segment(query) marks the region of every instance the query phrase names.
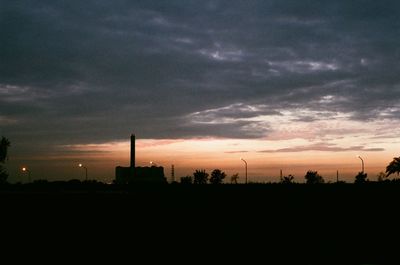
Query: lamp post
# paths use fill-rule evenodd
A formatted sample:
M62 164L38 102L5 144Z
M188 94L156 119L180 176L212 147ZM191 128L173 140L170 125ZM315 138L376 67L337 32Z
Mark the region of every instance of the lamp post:
M364 173L364 161L361 156L358 155L357 157L361 160L362 164L362 171L360 172Z
M245 164L245 182L247 185L247 161L242 158L240 158Z
M30 172L27 167L22 167L22 171L25 172L27 172L28 176L28 181L30 184L31 180L31 177Z
M85 179L87 182L88 178L88 171L86 166L82 166L84 165L80 163L78 166L85 169Z

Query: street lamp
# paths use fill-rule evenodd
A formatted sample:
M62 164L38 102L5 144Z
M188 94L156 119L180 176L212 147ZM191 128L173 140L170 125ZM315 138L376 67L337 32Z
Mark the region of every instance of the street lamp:
M151 167L156 166L158 165L152 161L150 161L150 165Z
M30 184L31 180L31 177L30 172L27 167L22 167L22 171L25 172L27 172L28 176L28 181Z
M88 178L88 172L87 167L83 166L84 165L80 163L78 166L84 168L85 170L85 179L87 182Z
M245 182L247 185L247 161L242 158L240 158L245 164Z
M362 173L364 173L364 161L361 156L358 155L357 157L361 160L362 164Z

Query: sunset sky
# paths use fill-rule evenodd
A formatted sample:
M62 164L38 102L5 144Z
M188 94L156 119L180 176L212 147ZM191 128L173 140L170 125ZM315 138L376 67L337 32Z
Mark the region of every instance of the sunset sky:
M284 1L280 0L240 1L217 0L191 1L0 1L0 136L6 136L11 142L10 155L6 165L10 173L10 181L26 181L20 169L23 165L29 168L33 179L44 178L53 180L84 178L84 172L77 166L79 162L87 166L90 178L113 181L115 165L129 166L129 139L131 132L137 135L137 164L144 166L151 161L165 167L165 173L169 178L171 164L175 164L176 178L189 174L199 168L224 170L229 176L237 172L244 181L244 164L239 158L247 159L249 167L249 179L255 181L278 181L281 168L284 175L293 174L299 183L308 169L317 170L327 180L335 181L337 169L341 179L352 181L361 168L360 156L364 159L367 176L373 180L399 152L400 86L400 1Z

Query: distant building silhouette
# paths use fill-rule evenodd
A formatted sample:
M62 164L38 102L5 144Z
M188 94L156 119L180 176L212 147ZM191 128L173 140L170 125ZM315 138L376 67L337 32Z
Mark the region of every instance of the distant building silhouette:
M150 183L154 184L159 183L166 183L166 179L164 173L164 168L160 166L142 167L135 167L135 136L133 133L131 136L130 165L130 167L117 166L115 172L115 184L142 183Z

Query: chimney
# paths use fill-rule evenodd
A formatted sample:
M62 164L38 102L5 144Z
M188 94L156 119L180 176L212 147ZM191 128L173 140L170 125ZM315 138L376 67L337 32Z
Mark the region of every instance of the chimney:
M130 167L134 169L135 167L135 134L132 134L131 137L131 146Z

